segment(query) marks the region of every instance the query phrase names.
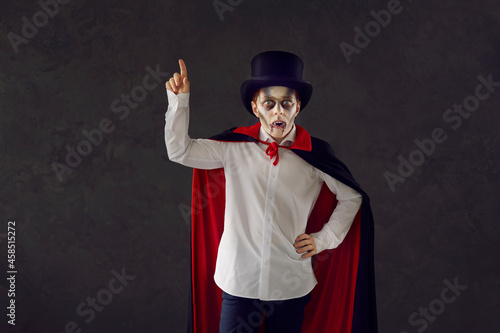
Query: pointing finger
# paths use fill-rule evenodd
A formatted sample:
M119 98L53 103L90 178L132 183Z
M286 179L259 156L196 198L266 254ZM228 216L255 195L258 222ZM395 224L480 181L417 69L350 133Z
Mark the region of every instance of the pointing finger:
M179 64L181 72L181 76L183 77L187 77L188 73L187 75L187 69L185 64L183 60L181 59L179 59Z

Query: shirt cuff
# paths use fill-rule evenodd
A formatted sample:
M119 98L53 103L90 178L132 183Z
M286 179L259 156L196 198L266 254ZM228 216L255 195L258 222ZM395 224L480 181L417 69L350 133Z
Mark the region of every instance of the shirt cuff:
M315 242L317 254L318 254L326 249L327 249L328 243L328 241L326 233L322 230L321 231L314 233L311 234Z
M189 104L189 97L190 93L182 93L176 94L171 91L167 89L167 93L168 103L171 106L177 105L177 107L187 107Z

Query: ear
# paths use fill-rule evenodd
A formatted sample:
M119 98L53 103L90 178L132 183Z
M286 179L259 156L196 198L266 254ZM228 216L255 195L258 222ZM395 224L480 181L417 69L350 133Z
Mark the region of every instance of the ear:
M300 99L297 103L296 114L297 116L300 111L301 104Z
M257 106L255 102L253 101L252 100L251 105L254 115L258 118L259 118L259 114Z

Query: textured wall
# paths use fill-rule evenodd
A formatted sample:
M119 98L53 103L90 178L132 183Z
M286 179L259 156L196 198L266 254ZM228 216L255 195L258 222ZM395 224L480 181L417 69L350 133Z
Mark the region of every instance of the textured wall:
M76 326L83 332L183 332L185 327L189 278L189 226L182 211L190 201L190 170L167 160L163 139L165 100L163 81L178 69L177 61L181 56L187 64L191 86L191 136L204 138L236 125L251 125L254 121L240 104L239 84L249 76L251 57L264 50L277 49L298 53L306 62L305 77L315 85L311 103L297 121L312 134L330 142L371 197L376 223L376 276L380 332L499 332L500 298L500 246L498 220L500 83L484 85L485 79L500 82L500 4L494 0L476 1L264 1L220 0L227 6L218 13L212 1L133 1L61 0L58 6L32 0L3 4L1 13L0 88L0 270L7 273L7 222L16 220L16 327L9 325L9 332L77 332ZM7 324L5 313L10 285L5 278L0 279L1 327ZM464 286L452 293L447 284ZM384 9L392 16L379 14Z

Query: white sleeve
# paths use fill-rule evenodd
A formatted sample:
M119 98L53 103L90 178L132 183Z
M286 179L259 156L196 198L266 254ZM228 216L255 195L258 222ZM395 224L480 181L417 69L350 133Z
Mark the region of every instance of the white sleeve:
M320 178L325 181L328 187L336 196L338 203L329 220L319 232L311 234L315 241L318 253L326 249L332 249L337 247L344 239L349 230L360 207L362 202L362 196L356 191L332 177L322 171L318 170Z
M223 162L225 143L207 139L191 139L188 134L189 122L189 93L185 93L175 94L167 89L168 102L168 106L165 117L165 140L168 156L170 160L186 166L202 169L213 169L223 167Z

